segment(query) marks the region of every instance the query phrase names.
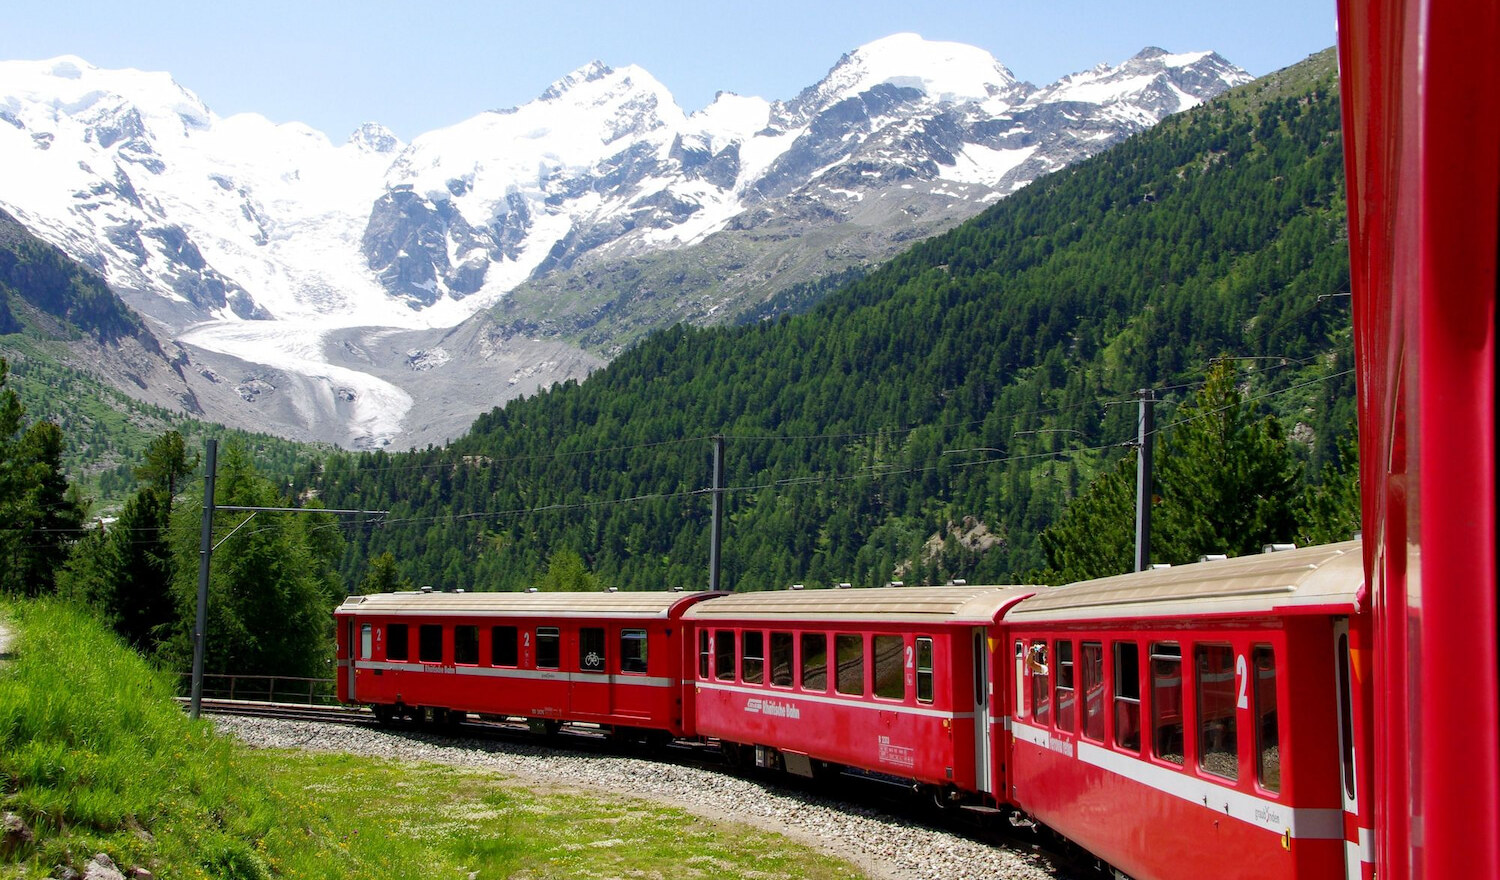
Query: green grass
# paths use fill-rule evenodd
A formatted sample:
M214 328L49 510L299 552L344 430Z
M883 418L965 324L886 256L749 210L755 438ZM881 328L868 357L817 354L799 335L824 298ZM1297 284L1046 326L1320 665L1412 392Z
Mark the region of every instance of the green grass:
M55 602L0 603L0 611L15 635L15 658L0 667L0 811L18 813L36 833L35 844L0 861L0 878L47 876L60 863L79 869L97 852L107 853L124 869L142 865L159 877L188 878L468 878L640 877L857 877L855 868L769 833L707 820L645 802L567 792L534 792L496 774L334 755L250 750L203 722L190 722L173 701L174 681L127 650L83 611Z

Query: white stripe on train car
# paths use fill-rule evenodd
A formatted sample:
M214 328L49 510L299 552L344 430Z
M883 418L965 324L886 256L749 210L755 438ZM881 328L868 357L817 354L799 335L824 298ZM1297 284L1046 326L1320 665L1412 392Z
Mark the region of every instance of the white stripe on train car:
M629 673L598 673L487 667L449 666L438 664L408 663L373 661L358 661L357 669L390 670L439 675L452 675L509 679L563 681L578 683L599 683L659 688L673 687L681 683L678 679Z
M852 695L848 698L814 695L797 692L778 691L707 681L693 681L699 689L743 694L748 696L769 697L782 700L832 705L848 708L856 708L954 720L975 718L974 711L961 713L896 704L870 702Z
M1156 765L1088 742L1078 741L1076 745L1077 759L1179 799L1202 805L1251 825L1295 838L1343 840L1342 809L1298 808L1221 786L1182 771ZM1052 738L1050 731L1014 720L1011 727L1016 738L1040 747L1068 755L1073 754L1074 742Z

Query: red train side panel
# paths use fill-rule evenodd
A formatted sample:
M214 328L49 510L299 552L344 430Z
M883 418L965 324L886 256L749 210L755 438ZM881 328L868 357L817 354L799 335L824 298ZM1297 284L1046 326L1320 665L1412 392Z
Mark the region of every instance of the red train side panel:
M1494 402L1496 261L1500 229L1500 3L1457 0L1338 0L1339 31L1359 405L1366 561L1374 608L1374 735L1379 876L1388 879L1500 876L1500 654L1497 650Z

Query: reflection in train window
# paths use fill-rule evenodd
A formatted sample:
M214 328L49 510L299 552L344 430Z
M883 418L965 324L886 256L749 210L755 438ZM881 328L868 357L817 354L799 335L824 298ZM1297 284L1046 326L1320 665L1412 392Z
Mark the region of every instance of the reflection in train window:
M1157 643L1152 645L1150 660L1151 686L1151 714L1153 726L1152 748L1157 758L1180 765L1185 764L1182 708L1181 649L1177 643Z
M1235 666L1233 649L1227 645L1200 645L1194 651L1197 690L1196 711L1198 730L1198 765L1206 772L1232 780L1238 779L1237 698Z

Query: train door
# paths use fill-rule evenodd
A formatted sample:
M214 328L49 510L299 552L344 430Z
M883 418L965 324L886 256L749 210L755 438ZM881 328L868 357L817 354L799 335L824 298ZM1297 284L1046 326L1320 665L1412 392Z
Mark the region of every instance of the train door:
M1359 880L1370 875L1365 869L1367 865L1373 869L1373 843L1359 822L1358 773L1356 746L1356 732L1354 726L1355 684L1348 618L1341 618L1334 621L1335 672L1337 693L1340 789L1343 817L1346 880Z
M974 707L975 773L976 790L982 793L991 793L993 777L989 674L989 660L985 627L975 627L972 634L973 689Z
M570 705L572 712L581 715L609 715L612 711L610 661L606 627L582 626L577 629L577 672L570 675Z

